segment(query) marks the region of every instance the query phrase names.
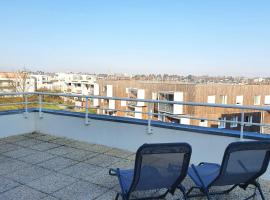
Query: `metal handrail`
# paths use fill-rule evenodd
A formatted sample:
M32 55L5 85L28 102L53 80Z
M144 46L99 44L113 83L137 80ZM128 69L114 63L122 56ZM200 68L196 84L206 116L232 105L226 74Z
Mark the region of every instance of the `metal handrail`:
M266 111L270 111L270 106L246 106L242 105L226 104L218 104L208 103L194 102L174 101L159 100L143 99L128 98L116 97L99 96L93 95L88 95L72 94L58 93L38 92L21 92L19 93L0 93L0 96L8 96L29 95L43 95L54 96L75 97L85 98L96 99L119 100L128 101L144 102L149 103L153 103L174 104L184 105L197 106L212 107L227 108L231 108L245 110L255 110Z
M248 106L229 104L218 104L206 103L194 102L174 101L159 100L139 99L132 98L112 97L103 96L87 95L70 94L60 93L52 93L36 92L31 94L36 94L53 96L57 96L74 97L86 98L87 97L93 99L101 99L114 100L133 101L140 102L155 103L174 104L184 105L197 106L213 107L228 108L232 108L246 110L259 110L270 111L270 106Z

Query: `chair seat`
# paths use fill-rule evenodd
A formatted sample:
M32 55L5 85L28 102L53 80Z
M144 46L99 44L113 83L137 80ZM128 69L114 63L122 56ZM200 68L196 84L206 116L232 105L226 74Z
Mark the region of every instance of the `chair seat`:
M199 175L201 179L201 181L200 180L197 175L193 168L191 167L189 167L188 172L188 174L190 177L194 182L197 186L202 187L206 187L218 176L220 169L220 165L213 163L205 163L195 166L195 168ZM201 182L202 181L204 185L203 186Z
M125 170L119 169L118 172L118 178L123 191L128 192L132 183L134 174L134 170L132 169Z

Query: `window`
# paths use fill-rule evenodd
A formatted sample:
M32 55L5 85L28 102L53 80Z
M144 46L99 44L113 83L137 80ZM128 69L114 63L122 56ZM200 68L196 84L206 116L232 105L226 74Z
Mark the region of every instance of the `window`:
M223 95L222 96L221 94L220 99L221 104L227 104L227 96Z
M226 124L225 120L226 122L226 117L223 117L218 119L222 121L219 121L218 128L226 128Z
M180 120L180 124L189 125L190 125L190 119L188 118L181 118Z
M199 123L199 126L206 127L208 126L208 121L203 119L201 119Z
M215 95L210 95L212 96L208 96L207 103L211 103L215 104Z
M232 128L233 128L238 126L238 122L237 124L238 120L238 116L235 116L231 118L232 123L231 121L230 126Z
M266 95L265 98L265 104L268 105L270 104L270 95Z
M174 101L174 95L172 94L168 94L167 99L166 100L170 101Z
M260 105L261 100L261 96L255 96L254 99L254 105Z
M126 106L126 101L122 100L121 101L121 105L122 107Z
M243 96L242 95L240 96L236 96L236 104L239 105L243 105Z
M157 93L152 92L154 93L152 93L152 98L153 100L157 100L158 98Z
M244 125L246 126L252 126L253 118L253 116L251 115L246 115L244 119L245 119L244 122L248 123L246 124Z

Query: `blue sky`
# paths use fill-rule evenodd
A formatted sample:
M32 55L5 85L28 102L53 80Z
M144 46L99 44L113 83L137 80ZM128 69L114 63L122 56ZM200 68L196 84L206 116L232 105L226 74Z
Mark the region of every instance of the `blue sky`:
M0 0L0 70L15 70L24 66L32 70L61 71L77 71L102 73L115 72L140 73L168 73L172 74L223 75L270 76L270 1L266 0L149 0L87 0L83 1L77 0L72 1L64 0Z

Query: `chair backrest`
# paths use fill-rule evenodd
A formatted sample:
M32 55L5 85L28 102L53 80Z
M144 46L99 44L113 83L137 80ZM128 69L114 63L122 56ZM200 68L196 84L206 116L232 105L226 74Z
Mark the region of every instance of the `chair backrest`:
M252 182L264 173L267 169L269 163L270 153L270 141L250 141L246 142L236 142L229 144L225 152L218 177L213 181L211 185L221 186L223 185L246 184L248 184Z
M173 191L176 187L180 184L187 174L189 164L192 150L190 145L186 143L163 143L161 144L145 144L140 147L137 151L136 155L134 173L133 181L129 190L129 194L136 191L140 191L160 189L165 188Z

